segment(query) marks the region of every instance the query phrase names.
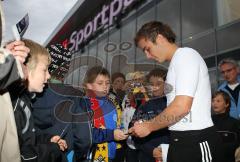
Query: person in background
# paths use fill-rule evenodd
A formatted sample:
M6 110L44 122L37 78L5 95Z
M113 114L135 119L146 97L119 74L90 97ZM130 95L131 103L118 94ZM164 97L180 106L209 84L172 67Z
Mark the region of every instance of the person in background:
M121 119L122 113L122 108L121 106L123 98L125 94L124 87L125 82L125 78L124 74L123 74L119 72L112 74L111 79L112 86L110 89L108 96L109 99L111 100L115 107L117 112L117 128L121 129L123 128ZM124 162L125 158L125 141L121 141L117 143L117 146L116 155L113 161L114 162Z
M221 136L222 142L223 140L224 151L227 161L225 162L233 162L235 161L234 156L236 148L240 145L240 122L236 119L232 117L229 116L229 112L231 105L231 100L229 96L226 92L220 91L218 91L213 94L212 101L212 107L214 114L212 117L214 124L217 129L217 131Z
M166 75L166 71L162 69L156 68L149 72L149 73L146 78L147 78L147 83L149 84L146 89L147 89L150 99L144 104L143 104L137 108L132 118L132 120L129 127L132 127L135 122L138 121L145 121L149 120L153 118L163 111L163 110L166 106L166 98L164 92L164 83ZM161 144L164 143L168 143L168 139L169 133L166 127L165 129L159 130L150 134L150 135L144 138L133 138L136 147L138 151L137 150L138 161L141 162L154 162L157 160L161 160L159 157L155 159L154 155L158 154L156 153L161 154L161 150L157 147Z
M111 92L116 95L117 99L119 103L119 105L121 105L124 97L125 96L125 92L124 87L126 79L125 81L125 75L119 72L115 72L117 73L113 73L111 77L112 88L110 89L110 93Z
M240 82L239 67L238 63L234 60L230 58L226 58L226 59L221 60L218 66L221 73L225 81L219 86L218 90L226 92L230 97L231 100L230 115L232 117L239 120L240 118Z
M135 111L143 104L144 104L148 101L148 97L143 86L145 82L145 73L141 71L135 71L137 72L128 73L126 77L127 78L127 82L125 84L125 88L126 94L123 101L122 106L123 107L122 118L123 129L128 131L129 127L129 124L131 121ZM136 148L131 136L129 136L126 141L126 161L129 162L134 162L139 160L138 154L138 150L136 150Z
M222 162L225 160L222 154L221 140L218 136L212 122L211 115L211 91L208 70L206 64L200 54L194 49L185 47L183 48L178 47L175 42L176 38L175 34L169 26L161 22L155 21L144 24L138 31L135 38L135 43L146 55L149 59L153 59L161 63L165 61L170 62L166 79L166 83L172 86L173 90L166 95L167 99L167 107L158 115L154 118L145 122L136 122L133 127L129 129L129 132L138 137L144 137L157 130L169 127L170 133L170 141L167 159L168 162L184 162L207 161L206 159L213 162Z
M20 85L16 84L11 85L8 89L10 94L13 105L14 114L16 122L17 129L20 148L21 158L22 161L30 161L28 160L43 162L41 161L55 162L59 162L67 160L63 156L62 151L64 151L67 147L66 141L62 139L59 135L55 135L45 134L38 135L35 128L34 124L34 120L32 114L32 104L31 99L35 97L35 93L41 93L47 81L50 77L48 70L48 66L50 62L50 56L47 50L43 47L35 42L30 40L24 39L23 41L30 50L29 57L26 63L26 71L27 73L26 82Z

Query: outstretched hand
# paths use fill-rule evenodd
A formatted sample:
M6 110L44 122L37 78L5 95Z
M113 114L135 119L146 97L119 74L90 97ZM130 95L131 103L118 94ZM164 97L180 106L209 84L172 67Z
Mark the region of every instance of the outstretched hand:
M117 141L124 140L129 136L127 135L123 132L123 131L119 129L115 129L114 132L114 139Z

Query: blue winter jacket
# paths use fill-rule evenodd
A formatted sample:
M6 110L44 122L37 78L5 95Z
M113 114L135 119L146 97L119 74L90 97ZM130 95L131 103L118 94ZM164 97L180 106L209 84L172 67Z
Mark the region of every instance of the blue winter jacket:
M234 99L230 93L226 88L227 84L227 81L224 82L220 85L218 89L219 91L223 91L225 92L230 96L231 100L230 115L232 117L239 120L240 118L240 91L238 97L238 102L239 103L235 104ZM240 84L240 74L238 77L238 81Z

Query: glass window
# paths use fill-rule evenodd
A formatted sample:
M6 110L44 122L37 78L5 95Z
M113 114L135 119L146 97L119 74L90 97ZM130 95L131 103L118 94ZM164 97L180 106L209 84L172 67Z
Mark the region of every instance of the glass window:
M164 0L159 3L158 2L157 9L157 20L167 24L172 28L176 35L178 41L180 38L180 1L178 0ZM172 12L169 12L170 11Z
M119 48L123 49L121 51L121 55L123 55L126 61L125 65L126 64L134 64L135 62L135 47L133 39L134 39L136 31L136 19L133 19L133 20L123 26L122 25L121 34L121 47Z
M148 22L156 20L155 15L155 6L154 6L148 10L138 17L137 18L137 28L138 30L142 27L141 26ZM152 60L148 60L143 52L143 51L138 48L137 47L136 54L136 59L135 63L137 64L144 63L154 64L156 63Z
M228 23L238 19L240 18L240 1L238 0L216 0L217 14L217 20L218 26L220 26Z
M213 11L214 7L214 1L212 0L182 0L181 2L182 22L182 35L183 39L190 37L213 28L214 26L214 21L213 17L214 13Z

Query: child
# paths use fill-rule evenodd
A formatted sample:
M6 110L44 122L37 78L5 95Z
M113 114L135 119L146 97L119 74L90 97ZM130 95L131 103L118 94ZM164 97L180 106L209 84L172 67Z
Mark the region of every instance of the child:
M136 110L130 123L130 127L136 122L140 120L145 121L145 120L149 120L153 118L163 111L166 106L166 97L162 95L164 95L164 82L166 74L164 70L157 68L149 72L147 76L147 80L150 85L149 90L147 91L151 92L151 99L145 103L140 106ZM136 147L138 151L137 156L140 162L155 162L155 158L153 157L153 153L157 151L159 145L163 143L168 143L168 137L169 133L167 129L162 129L152 133L148 136L144 138L133 138Z
M44 161L49 162L58 161L63 161L62 157L62 153L60 150L64 151L67 147L66 142L59 137L61 136L41 135L37 135L36 130L34 124L33 117L31 114L32 110L31 103L31 99L33 99L35 95L34 92L42 92L45 84L50 77L48 70L48 66L50 62L50 58L49 54L45 48L38 44L30 40L22 40L25 44L30 50L29 57L26 63L26 72L27 74L26 85L17 86L15 84L9 88L9 90L13 104L14 112L16 123L19 141L21 156L21 161Z
M225 154L225 156L228 162L233 162L234 160L234 154L236 149L239 145L239 135L240 125L239 121L229 116L229 113L231 101L229 96L226 92L220 91L213 93L212 104L212 108L215 114L212 117L215 126L218 132L221 136L223 141L223 146Z
M81 105L77 112L80 113L79 111L84 109L87 104L87 112L92 112L91 124L93 128L94 126L93 133L93 137L89 140L93 140L91 144L95 144L94 151L91 151L92 157L88 157L88 159L92 159L97 162L109 162L113 160L116 152L117 146L114 140L123 140L127 137L122 130L117 129L117 114L116 109L114 105L107 96L109 92L110 86L110 77L108 71L102 67L97 66L88 70L85 77L84 81L84 85L86 88L86 97L85 103L86 101L85 107L82 102ZM75 154L81 154L81 151L83 151L81 144L86 142L80 139L83 139L80 134L79 134L74 133L76 143L74 148ZM82 123L79 120L78 125ZM104 132L100 130L107 130L103 133ZM85 134L82 132L82 136ZM85 132L86 134L90 132ZM81 140L81 142L78 141ZM75 155L78 156L80 155Z
M112 87L110 91L111 92L115 95L120 106L122 103L122 101L125 95L124 86L125 82L125 78L124 74L123 74L119 72L115 72L117 73L113 73L111 77Z
M123 112L122 113L122 122L124 129L124 130L128 130L130 121L132 120L132 117L136 109L141 105L145 103L148 99L148 98L145 92L142 92L143 88L143 85L145 81L145 73L141 71L135 71L137 72L128 73L126 76L125 90L127 94L125 96L122 103ZM129 162L133 162L136 160L138 160L138 158L139 157L135 156L137 152L131 137L130 135L126 141L127 146L126 147L126 161Z

